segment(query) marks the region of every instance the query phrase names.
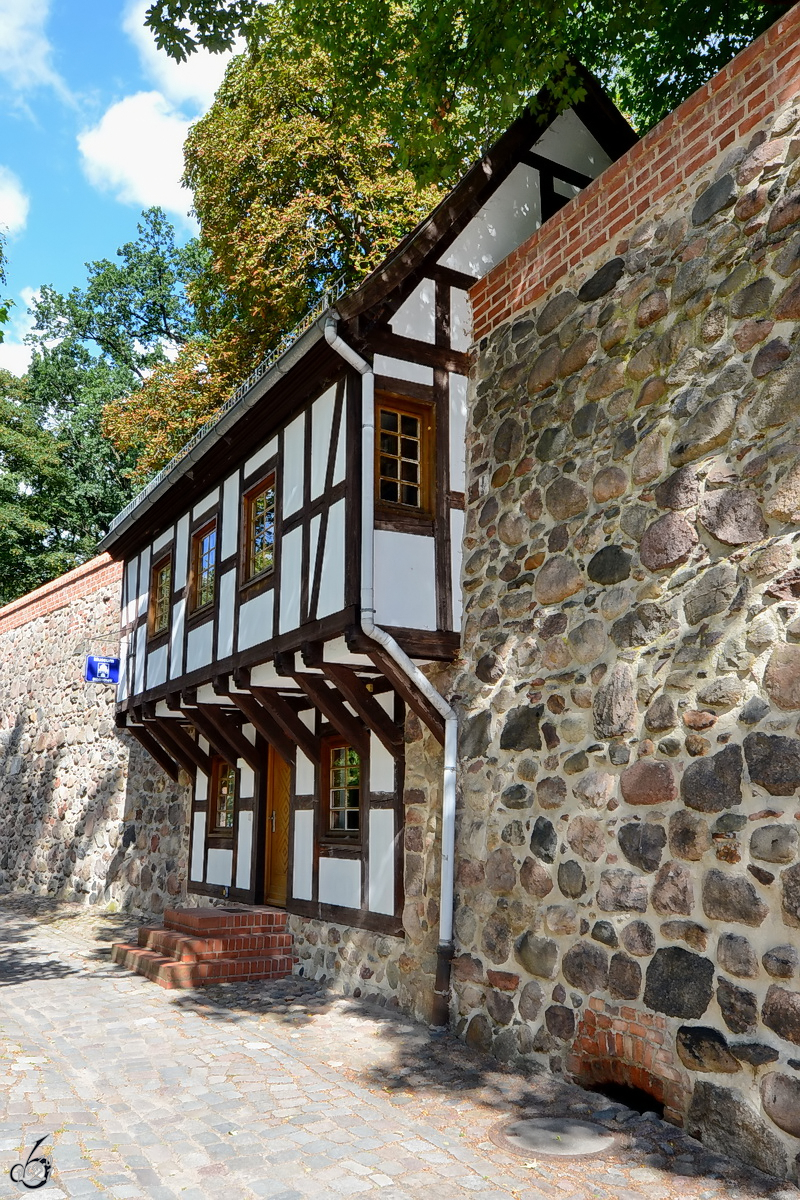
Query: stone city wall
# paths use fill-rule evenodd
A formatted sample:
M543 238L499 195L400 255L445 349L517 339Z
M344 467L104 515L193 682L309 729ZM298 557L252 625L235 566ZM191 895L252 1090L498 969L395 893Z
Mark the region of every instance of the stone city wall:
M797 1176L800 1159L800 827L800 184L800 10L795 9L566 208L473 292L483 333L471 384L465 569L464 669L454 683L463 707L454 1005L460 1034L506 1061L536 1061L588 1084L615 1082L645 1089L664 1103L666 1115L711 1145L778 1175Z
M104 554L0 610L0 891L13 891L115 905L146 913L160 913L165 906L186 901L188 788L177 788L131 736L114 728L114 687L83 682L84 662L86 654L118 654L121 565Z
M403 854L405 903L402 916L403 936L398 937L290 915L289 926L295 936L296 972L327 983L335 991L399 1008L424 1022L432 1018L437 955L440 886L441 808L443 752L437 740L413 713L408 712L405 725L405 758ZM437 688L446 695L452 683L452 670L437 664L422 668Z

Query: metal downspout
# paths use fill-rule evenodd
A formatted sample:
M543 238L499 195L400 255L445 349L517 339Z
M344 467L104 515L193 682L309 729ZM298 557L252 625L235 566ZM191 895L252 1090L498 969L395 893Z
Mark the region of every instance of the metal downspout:
M455 840L457 729L456 713L389 633L374 624L374 454L375 436L374 413L374 377L372 366L339 336L336 329L338 317L328 315L324 328L325 339L332 348L362 375L362 409L361 440L362 448L360 621L363 634L383 647L397 665L441 715L445 723L443 784L440 916L432 1025L447 1025L449 1020L450 967L453 953L454 862Z

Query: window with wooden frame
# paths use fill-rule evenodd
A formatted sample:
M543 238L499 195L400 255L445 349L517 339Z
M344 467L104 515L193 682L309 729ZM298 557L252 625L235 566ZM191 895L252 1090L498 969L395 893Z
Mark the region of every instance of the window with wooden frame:
M212 773L209 797L209 833L218 836L232 836L233 831L236 790L236 770L221 757L215 756L212 760Z
M400 397L379 395L376 401L376 450L375 473L376 506L381 510L425 517L431 517L433 510L434 448L434 411L431 405Z
M190 612L196 612L208 607L213 603L215 597L217 526L215 518L196 531L192 538L190 608Z
M361 837L361 807L362 763L358 752L343 739L328 739L324 744L324 752L322 756L321 805L322 811L321 840L344 841L358 843Z
M172 595L172 556L171 552L155 561L151 569L148 628L149 638L157 638L167 633L170 622Z
M245 494L243 501L243 582L247 583L266 576L275 568L275 530L276 496L275 476L274 471Z

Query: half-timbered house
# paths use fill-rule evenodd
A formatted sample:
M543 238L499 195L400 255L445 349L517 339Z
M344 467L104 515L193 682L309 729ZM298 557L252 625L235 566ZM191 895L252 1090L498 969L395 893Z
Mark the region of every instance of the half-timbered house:
M295 334L248 379L224 408L119 515L101 546L125 561L118 718L171 775L185 768L193 778L189 890L206 896L288 908L294 914L395 935L402 935L404 719L410 709L446 747L440 943L450 942L455 726L453 712L419 669L425 663L451 660L459 645L466 399L472 329L467 290L633 143L633 133L595 84L587 77L585 100L559 115L523 115L383 264L347 295L335 289Z

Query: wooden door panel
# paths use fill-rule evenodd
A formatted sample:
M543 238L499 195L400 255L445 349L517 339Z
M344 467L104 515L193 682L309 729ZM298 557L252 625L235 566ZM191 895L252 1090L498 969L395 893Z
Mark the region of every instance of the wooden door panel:
M265 872L264 903L285 907L288 891L289 839L289 823L291 792L291 766L270 747L268 773Z

